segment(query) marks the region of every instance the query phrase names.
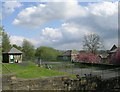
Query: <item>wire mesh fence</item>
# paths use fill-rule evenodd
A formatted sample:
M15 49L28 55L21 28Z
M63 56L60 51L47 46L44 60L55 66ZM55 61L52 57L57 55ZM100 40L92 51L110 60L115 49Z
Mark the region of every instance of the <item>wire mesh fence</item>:
M113 77L120 76L120 67L116 68L109 69L108 67L108 69L104 69L100 68L99 69L95 67L91 66L89 67L85 66L81 66L81 67L74 64L75 63L67 62L44 62L43 65L44 66L49 69L56 70L59 72L63 71L61 72L67 72L68 73L77 75L78 74L82 77L86 76L85 75L85 74L89 74L101 76L103 78L109 78Z

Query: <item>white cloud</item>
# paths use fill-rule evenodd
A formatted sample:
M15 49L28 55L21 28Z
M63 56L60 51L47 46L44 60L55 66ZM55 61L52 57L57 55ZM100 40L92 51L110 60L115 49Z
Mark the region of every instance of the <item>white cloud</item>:
M85 27L77 25L70 23L66 23L62 24L59 28L47 28L43 29L41 34L40 35L39 41L41 41L41 44L39 45L47 45L58 48L58 47L62 46L61 47L65 46L69 46L68 48L72 47L70 46L75 46L75 47L79 48L80 46L79 47L76 43L80 43L82 41L84 34L91 33L91 29L87 28L87 30ZM76 46L74 45L76 44ZM70 44L72 45L69 45Z
M80 16L84 16L86 15L86 11L85 13L84 8L79 5L78 2L59 2L61 3L57 2L49 2L49 3L31 7L25 9L20 12L17 17L13 22L14 26L15 25L25 26L23 25L26 24L25 27L31 27L35 28L41 26L43 24L47 23L51 21L61 19L59 20L64 20L69 19L73 17Z
M2 13L0 8L0 25L1 27L2 19Z
M93 31L91 29L85 26L82 26L78 24L70 23L64 23L63 25L62 23L61 29L60 29L62 33L66 38L77 39L85 34L91 33Z
M34 45L35 45L35 46L39 44L40 43L36 40L31 38L27 38L22 36L17 36L13 35L15 36L10 36L10 40L11 44L16 44L20 46L22 46L22 43L24 39L28 40L29 41Z
M111 30L116 29L118 29L118 21L117 23L118 19L118 2L113 2L115 3L109 2L101 2L103 3L98 3L92 4L88 6L88 11L92 14L90 14L92 19L95 21L92 21L96 23L94 24L96 24L100 27L106 29L113 29Z
M2 15L1 10L0 13L0 24L1 26Z
M105 43L103 44L105 44L105 48L106 50L110 50L114 44L117 46L118 46L118 38L116 37L117 38L113 38L105 39Z
M55 46L56 49L69 50L75 49L79 50L83 48L82 43L83 42L78 41L80 42L75 42L67 44L69 43L67 43L61 44L57 46ZM54 47L54 46L53 45L53 47Z
M83 18L87 16L91 16L89 15L100 17L105 19L106 18L110 16L115 16L113 15L118 13L118 2L113 2L115 3L109 2L105 2L90 4L87 6L82 6L75 0L73 1L75 2L49 2L46 4L40 4L37 6L35 6L29 7L23 10L19 13L17 17L13 22L14 25L18 25L23 26L25 25L25 27L31 27L35 28L41 26L41 25L49 22L55 20L68 20L72 18L79 17Z
M76 2L63 2L59 3L55 2L50 2L46 4L41 4L37 6L33 6L25 9L19 13L17 17L13 22L14 25L16 25L35 28L40 26L51 21L56 20L63 20L66 22L60 25L60 27L56 28L47 27L42 30L39 39L39 45L46 45L61 49L73 49L71 48L78 49L82 49L82 44L84 34L95 33L99 34L104 41L106 46L104 47L108 48L117 42L118 26L118 2L113 2L115 3L110 2L94 3L90 4L86 6L82 6L80 5Z
M101 16L105 17L115 15L113 14L118 13L118 2L113 2L115 3L109 2L100 2L102 3L89 4L89 8L88 6L87 8L91 14L92 12L92 14L97 16Z
M62 37L62 36L61 32L57 29L50 28L46 28L42 30L42 35L45 39L46 37L46 41L47 39L52 41L54 41L52 42L57 41Z
M7 1L2 4L2 8L3 16L8 16L8 15L13 13L17 7L18 8L22 6L23 5L19 2L15 1Z
M87 6L88 16L84 17L85 18L78 17L74 18L71 20L68 21L78 25L83 26L89 31L88 27L89 28L91 28L92 32L99 34L102 39L103 39L105 43L105 47L108 48L114 44L116 44L118 37L118 4L117 6L118 2L113 2L115 3L109 2L105 2L101 3L95 3ZM113 39L115 40L112 40Z

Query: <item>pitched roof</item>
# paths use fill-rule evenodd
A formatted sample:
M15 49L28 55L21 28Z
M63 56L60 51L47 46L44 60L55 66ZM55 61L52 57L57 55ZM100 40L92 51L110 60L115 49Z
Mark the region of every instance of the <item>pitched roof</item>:
M62 54L65 56L70 56L72 51L73 50L68 50Z
M100 54L99 56L102 58L107 58L108 56L108 54Z
M68 50L62 53L64 54L61 56L71 56L73 54L78 54L78 51L74 50Z
M109 50L112 51L113 51L117 49L117 46L116 45L112 45L114 46Z
M14 47L12 47L10 51L7 53L22 53L22 52Z
M115 53L118 49L119 48L115 45L113 45L113 46L109 51L108 53Z

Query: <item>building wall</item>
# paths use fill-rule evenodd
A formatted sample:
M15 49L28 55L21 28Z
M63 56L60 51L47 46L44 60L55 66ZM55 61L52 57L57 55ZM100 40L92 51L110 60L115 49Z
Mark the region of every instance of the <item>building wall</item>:
M22 55L20 54L14 55L16 54L12 54L4 53L6 54L2 54L3 59L2 57L3 60L1 61L4 63L11 63L12 60L13 62L14 64L16 60L17 61L19 62L17 63L21 63L22 61ZM13 59L11 59L11 55L13 55Z
M14 61L20 63L22 62L22 55L14 55Z
M58 58L57 59L61 61L71 61L71 56L58 56Z
M2 54L2 62L5 63L9 63L9 55L7 54Z

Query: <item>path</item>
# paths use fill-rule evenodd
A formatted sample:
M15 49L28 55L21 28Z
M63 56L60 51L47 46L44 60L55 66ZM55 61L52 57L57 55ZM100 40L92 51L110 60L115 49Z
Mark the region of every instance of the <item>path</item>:
M67 72L71 74L78 74L83 77L84 76L86 76L83 74L90 74L90 73L94 75L98 75L102 77L104 79L108 79L113 77L120 76L120 71L115 71L108 69L110 70L97 70L93 68L94 69L90 68L74 68L72 69L60 69L60 71Z
M120 68L112 69L102 70L94 68L90 67L92 68L78 68L74 67L74 66L70 68L66 68L63 66L63 68L60 68L56 69L56 70L69 73L72 74L79 74L81 76L86 76L83 74L90 74L91 72L91 74L100 76L104 79L108 79L114 77L120 76ZM62 62L42 62L45 64L59 64L64 65L66 63ZM71 65L73 65L72 63Z

